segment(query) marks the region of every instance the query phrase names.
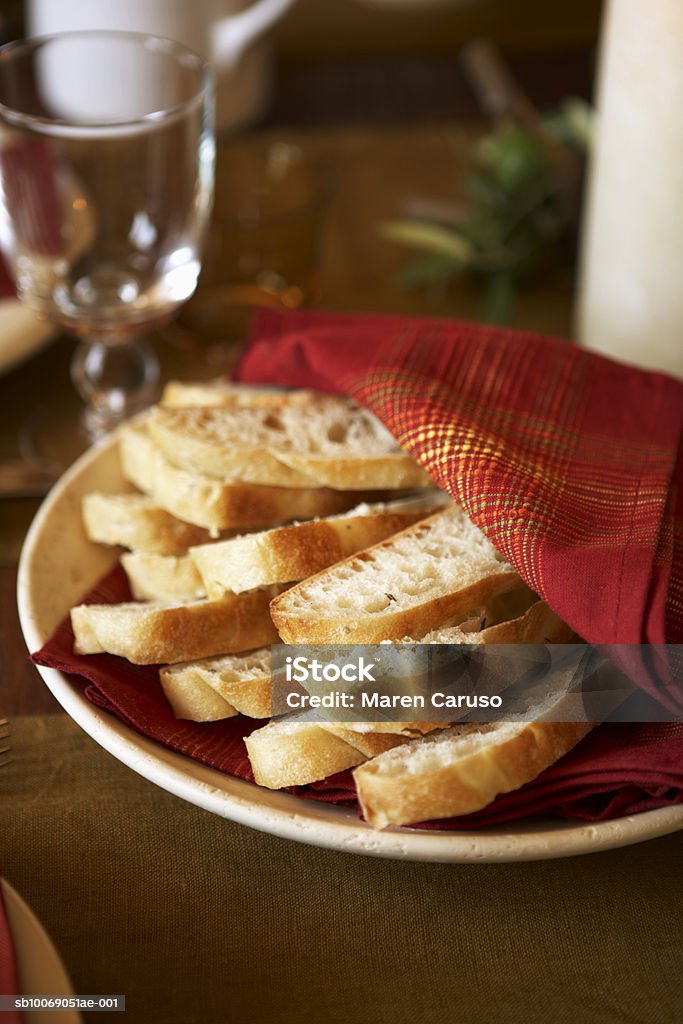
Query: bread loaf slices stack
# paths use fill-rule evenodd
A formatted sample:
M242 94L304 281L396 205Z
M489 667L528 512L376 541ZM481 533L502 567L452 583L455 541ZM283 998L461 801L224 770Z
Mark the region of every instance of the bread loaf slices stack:
M210 722L237 715L267 720L271 713L270 643L520 643L565 642L571 632L522 582L487 539L447 497L433 487L425 473L373 417L352 402L307 391L288 393L218 384L168 386L162 405L120 430L120 453L124 475L137 491L126 495L90 495L84 501L84 522L92 540L130 549L121 556L136 601L117 606L82 606L71 611L77 651L85 653L110 652L140 663L160 665L160 682L177 716ZM352 767L365 818L377 827L410 824L436 816L468 813L531 778L576 743L588 728L545 721L481 725L415 722L362 723L288 718L255 730L245 740L257 783L272 788L307 784ZM538 713L552 716L553 701L563 695L550 695Z
M83 606L72 611L76 648L80 653L114 653L136 663L175 663L249 652L279 639L269 612L269 602L283 587L426 516L441 499L425 474L412 457L402 451L376 419L349 400L304 391L291 393L215 385L169 388L170 406L160 406L120 429L120 454L124 477L138 490L127 494L90 494L83 501L84 524L92 541L129 548L121 557L136 602L118 606ZM167 687L184 686L182 702L185 713L203 716L208 707L200 697L193 712L186 679L182 685L175 676ZM409 501L392 501L405 487L418 487L420 496ZM286 460L304 458L305 468L291 468ZM237 546L225 551L226 538L234 538ZM213 700L210 713L214 717L221 705ZM224 701L226 715L234 705L228 701ZM278 525L304 519L284 528ZM264 709L263 700L252 705Z

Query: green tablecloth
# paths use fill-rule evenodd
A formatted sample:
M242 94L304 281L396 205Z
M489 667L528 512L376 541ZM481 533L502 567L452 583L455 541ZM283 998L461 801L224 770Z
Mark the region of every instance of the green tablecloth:
M126 994L126 1014L92 1013L85 1020L137 1024L211 1024L221 1022L353 1024L499 1024L602 1024L681 1021L683 833L625 849L562 861L495 865L434 865L394 862L316 849L269 836L208 814L151 785L100 749L64 715L13 720L14 763L0 773L0 871L34 908L57 944L78 993Z

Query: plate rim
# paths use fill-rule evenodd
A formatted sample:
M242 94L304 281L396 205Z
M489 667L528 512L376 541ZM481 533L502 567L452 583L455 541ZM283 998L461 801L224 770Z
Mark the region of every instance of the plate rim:
M34 975L36 962L41 976L39 987L47 992L21 992L24 996L57 995L67 997L75 995L71 980L60 954L45 927L32 908L8 880L0 876L0 884L14 944L19 975L24 974L28 964ZM49 1012L54 1024L82 1024L82 1016L76 1009L66 1008ZM45 1012L38 1009L26 1009L21 1012L27 1024L37 1024L44 1019Z
M268 790L196 762L140 734L114 716L97 708L75 689L63 672L37 665L38 673L67 714L97 743L132 770L167 791L207 811L270 834L319 847L386 858L445 863L531 861L581 855L626 846L683 829L683 805L655 809L635 815L593 823L538 818L539 825L465 831L432 831L395 827L380 832L355 817L349 809L303 799L290 794ZM88 469L112 449L117 440L115 434L87 451L62 475L42 503L26 535L19 562L17 596L20 624L29 651L36 651L46 639L36 625L31 579L34 552L55 506Z

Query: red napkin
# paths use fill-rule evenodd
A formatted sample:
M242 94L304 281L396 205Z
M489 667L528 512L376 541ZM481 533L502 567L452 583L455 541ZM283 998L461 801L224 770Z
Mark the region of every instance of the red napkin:
M0 995L20 995L16 957L13 941L5 908L2 890L0 887ZM20 1011L9 1010L2 1014L3 1024L21 1024L24 1018Z
M586 640L594 644L683 643L683 384L663 374L640 371L580 349L558 339L452 320L309 312L280 313L265 310L256 318L249 348L236 373L241 381L311 387L349 394L376 414L403 446L413 453L535 590Z

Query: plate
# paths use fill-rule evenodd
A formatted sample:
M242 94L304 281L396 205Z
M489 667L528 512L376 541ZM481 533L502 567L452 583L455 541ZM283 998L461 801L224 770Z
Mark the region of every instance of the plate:
M57 952L43 927L33 912L5 879L0 879L0 886L16 954L20 990L27 995L45 995L68 996L74 995L72 986ZM24 1010L21 1015L27 1024L44 1024L48 1019L51 1024L81 1024L81 1015L75 1010L63 1009L50 1011Z
M211 769L143 737L114 717L90 704L59 671L42 667L38 670L62 707L95 741L139 774L172 793L211 812L272 834L322 847L389 858L441 862L487 861L492 862L557 858L609 849L660 836L683 828L683 807L657 809L634 816L589 825L545 819L530 820L496 829L462 832L430 832L407 828L378 831L358 820L353 810L307 801L284 793L267 790ZM18 584L19 614L28 650L37 651L67 612L112 564L117 554L86 539L79 507L82 495L93 490L114 493L130 489L121 476L114 437L83 455L63 476L45 500L28 533L20 561Z
M6 372L42 347L55 332L55 327L50 323L38 320L30 310L14 297L0 299L0 373Z

